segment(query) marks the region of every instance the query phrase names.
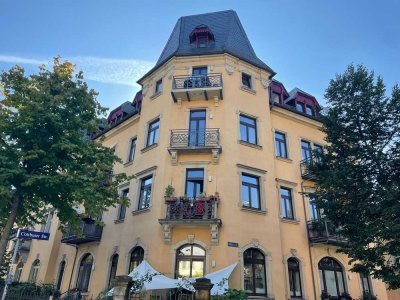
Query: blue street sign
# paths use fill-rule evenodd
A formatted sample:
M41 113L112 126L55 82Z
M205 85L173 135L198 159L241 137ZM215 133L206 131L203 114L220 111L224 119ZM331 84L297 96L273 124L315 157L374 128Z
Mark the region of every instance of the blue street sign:
M228 246L231 247L237 247L240 245L238 243L234 242L228 242Z
M50 234L48 233L42 232L38 232L21 229L19 229L17 234L17 238L26 239L30 239L45 240L49 240Z

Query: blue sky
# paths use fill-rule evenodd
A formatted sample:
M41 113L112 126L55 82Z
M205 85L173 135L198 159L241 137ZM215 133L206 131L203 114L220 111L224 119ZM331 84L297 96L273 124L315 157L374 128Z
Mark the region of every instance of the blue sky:
M236 11L258 56L278 73L275 78L283 82L288 90L298 87L316 96L320 103L324 104L323 94L331 78L344 70L349 63L362 63L382 76L389 90L396 83L400 83L400 1L394 0L369 1L361 0L342 1L290 0L229 1L207 0L198 1L184 0L175 1L169 0L84 0L0 0L1 37L0 42L0 70L7 69L17 63L24 66L28 72L34 72L39 64L59 55L70 60L83 70L89 85L100 93L99 100L106 107L114 108L124 101L131 100L139 87L135 81L155 64L179 16L231 9Z

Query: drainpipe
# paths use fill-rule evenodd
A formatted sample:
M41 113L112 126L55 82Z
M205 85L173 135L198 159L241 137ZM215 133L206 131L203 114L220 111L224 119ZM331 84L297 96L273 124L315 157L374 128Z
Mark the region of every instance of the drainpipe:
M307 234L309 255L311 272L312 278L313 289L314 295L314 299L317 300L317 295L315 281L315 277L314 273L312 260L311 247L309 233L307 225L307 221L306 206L305 200L304 185L304 181L302 181L301 184L301 191L303 202L303 207L306 224L306 230Z
M70 290L71 286L72 279L74 272L77 256L78 250L78 246L75 246L76 252L75 250L75 255L72 268L71 274L68 286L68 291Z

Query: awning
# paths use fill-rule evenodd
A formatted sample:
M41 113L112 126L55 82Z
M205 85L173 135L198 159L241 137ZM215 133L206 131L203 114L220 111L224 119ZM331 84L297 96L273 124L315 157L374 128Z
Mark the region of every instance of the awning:
M159 274L152 277L151 282L145 282L144 285L143 290L148 290L173 289L178 287L184 285L184 280L180 279L173 279L166 276L157 271L144 259L143 262L129 274L128 274L133 280L138 279L149 274ZM209 278L214 285L211 291L211 295L224 294L225 289L229 289L228 280L232 272L235 268L238 262L235 263L227 267L215 272L208 274L202 277ZM196 278L188 278L187 281L194 282ZM106 294L108 295L112 295L113 288ZM194 291L193 287L189 287L190 290Z

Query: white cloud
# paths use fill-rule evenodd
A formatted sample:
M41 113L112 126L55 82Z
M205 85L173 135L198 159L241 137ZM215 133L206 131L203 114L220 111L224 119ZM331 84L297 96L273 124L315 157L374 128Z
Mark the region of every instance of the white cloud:
M84 56L78 56L74 57L61 58L66 59L75 64L78 70L82 70L86 79L104 83L128 85L130 86L134 86L137 80L141 77L154 66L154 62L142 60L129 59L107 58ZM25 57L4 55L0 55L0 62L25 65L32 65L49 64L53 59L37 59Z

